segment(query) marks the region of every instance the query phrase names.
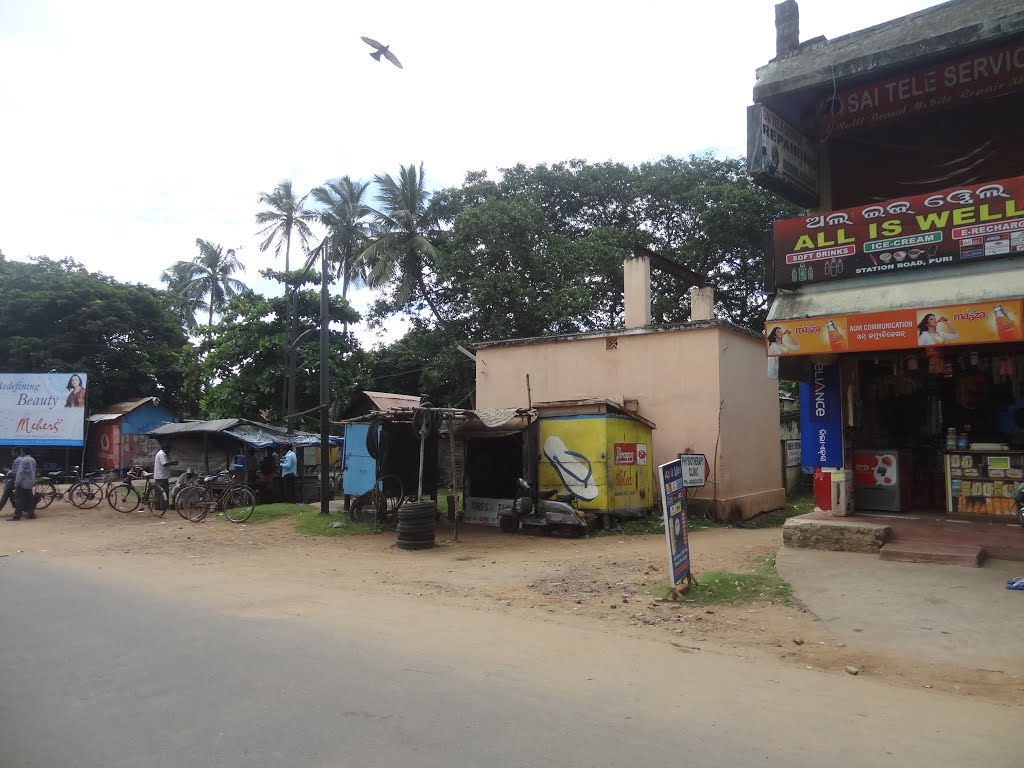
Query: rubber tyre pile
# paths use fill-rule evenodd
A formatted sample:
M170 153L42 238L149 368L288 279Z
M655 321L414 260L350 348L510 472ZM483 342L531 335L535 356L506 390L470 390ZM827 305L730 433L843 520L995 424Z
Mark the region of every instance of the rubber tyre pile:
M399 548L409 550L429 549L437 545L435 536L436 528L435 521L437 512L436 501L407 502L398 510L397 537L396 543Z

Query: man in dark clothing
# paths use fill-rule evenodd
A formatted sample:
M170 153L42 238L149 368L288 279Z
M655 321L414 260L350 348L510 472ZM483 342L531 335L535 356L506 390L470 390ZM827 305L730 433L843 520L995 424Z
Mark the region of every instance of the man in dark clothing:
M0 497L0 509L1 511L10 498L13 508L17 509L17 501L15 491L15 479L18 466L21 460L21 448L14 448L11 455L12 458L9 470L6 474L4 480L2 497Z
M32 519L36 518L35 511L34 486L36 478L36 462L27 446L22 451L22 457L19 463L15 481L16 504L15 513L9 520L19 520L23 518Z

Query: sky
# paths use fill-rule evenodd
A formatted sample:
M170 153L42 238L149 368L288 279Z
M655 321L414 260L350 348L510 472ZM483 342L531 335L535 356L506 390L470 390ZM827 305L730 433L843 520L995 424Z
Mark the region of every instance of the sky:
M281 289L259 277L259 269L284 265L260 249L254 221L259 196L287 178L300 193L345 174L361 181L423 161L429 187L459 186L467 172L572 159L629 163L708 152L727 157L745 154L745 114L758 68L775 56L774 0L634 0L628 3L599 0L521 0L515 3L403 0L356 3L344 0L180 0L172 4L113 0L0 0L0 250L12 259L73 257L93 271L157 286L162 269L197 255L197 237L234 249L247 268L241 279L265 295ZM820 35L832 38L936 4L935 0L801 0L801 41ZM390 45L405 69L371 59L362 34ZM379 337L366 328L356 329L365 347L392 339L402 331L396 322ZM351 296L358 309L370 300L369 290Z

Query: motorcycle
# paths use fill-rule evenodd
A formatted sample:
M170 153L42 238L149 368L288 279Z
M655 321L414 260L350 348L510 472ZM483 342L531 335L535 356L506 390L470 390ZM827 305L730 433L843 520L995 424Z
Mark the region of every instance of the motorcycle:
M559 494L555 489L542 491L536 490L522 478L518 478L519 488L510 508L499 515L499 528L505 533L514 533L523 528L533 528L546 533L556 532L573 537L579 537L587 531L588 515L576 508L576 497L570 493Z

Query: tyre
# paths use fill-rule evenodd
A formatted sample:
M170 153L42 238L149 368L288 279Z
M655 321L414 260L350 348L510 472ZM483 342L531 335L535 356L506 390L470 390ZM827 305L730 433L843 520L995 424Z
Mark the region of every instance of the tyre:
M173 504L180 517L187 520L188 518L184 511L184 506L189 494L197 490L198 486L192 485L186 485L178 490L173 499Z
M520 520L516 517L509 514L499 518L499 528L502 532L509 533L517 533L520 529Z
M143 499L144 504L152 515L158 517L162 517L165 513L168 507L168 502L166 494L161 486L157 485L151 485Z
M376 520L376 508L373 503L372 492L358 495L351 503L348 512L349 517L353 522L373 524Z
M422 533L406 534L398 537L396 541L400 543L417 542L421 542L428 541L433 542L436 538L434 532L420 532Z
M49 480L45 480L36 482L33 487L34 496L36 503L36 509L44 509L50 505L55 498L59 497L59 492L53 482Z
M141 501L138 491L132 487L125 484L114 486L107 495L108 504L113 508L122 513L129 513L135 511L138 507Z
M401 535L428 532L432 534L437 530L434 521L428 521L426 522L416 522L410 523L400 522L397 528L397 533L400 537Z
M432 521L436 518L437 506L435 501L427 501L423 502L408 502L401 506L397 513L398 523L428 520Z
M400 478L396 475L384 475L377 481L375 498L378 514L381 518L385 518L396 513L403 507L404 500L404 488Z
M406 541L398 540L396 544L398 548L406 550L420 550L432 548L436 547L436 542L432 539L425 541Z
M202 487L197 487L181 493L179 497L179 515L192 522L200 522L206 517L213 503L211 495L207 489Z
M253 514L256 503L255 495L252 490L247 487L240 487L229 491L224 500L224 516L233 523L243 523Z
M99 505L104 499L103 491L100 485L91 481L80 481L72 486L69 491L69 496L73 505L81 509L92 509Z

